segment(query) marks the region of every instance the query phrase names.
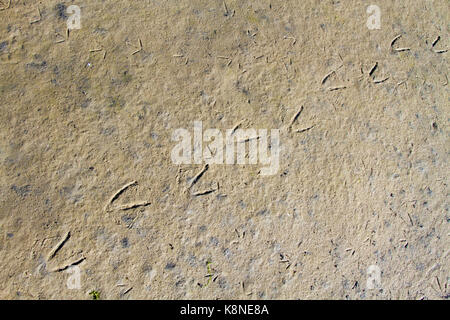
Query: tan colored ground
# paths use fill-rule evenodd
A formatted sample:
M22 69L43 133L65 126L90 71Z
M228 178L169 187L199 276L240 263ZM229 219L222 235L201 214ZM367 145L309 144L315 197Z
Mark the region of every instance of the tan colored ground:
M449 1L352 1L274 0L248 1L226 0L228 16L222 1L62 1L81 6L83 28L71 31L67 40L64 6L57 7L59 1L14 1L0 13L0 299L90 299L89 291L96 290L102 299L381 299L440 299L449 297L449 125L448 52L438 52L449 47ZM204 196L191 196L183 190L203 165L173 165L171 133L177 128L193 129L193 121L203 121L204 126L225 131L245 119L244 128L280 128L282 148L278 175L258 176L259 165L212 165L193 187L195 193L220 183L220 190ZM135 180L139 183L125 190L114 203L118 205L141 200L151 201L150 206L108 212L103 209L112 195L126 183ZM81 289L68 290L69 273L52 271L81 258ZM368 30L366 8L373 3L381 8L381 30ZM368 268L373 264L381 268L381 288L367 290ZM293 129L314 128L301 134L285 129L302 104L304 108ZM72 235L49 262L47 256L68 230ZM393 51L389 43L401 33L393 48L408 47L409 51ZM333 70L338 70L322 84L323 77ZM347 87L330 92L329 87ZM368 76L376 61L379 66Z

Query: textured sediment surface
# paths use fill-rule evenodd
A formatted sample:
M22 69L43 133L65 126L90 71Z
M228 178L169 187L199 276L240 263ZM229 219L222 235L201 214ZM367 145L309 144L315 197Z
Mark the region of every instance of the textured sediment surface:
M260 1L139 1L10 1L1 0L0 25L0 299L91 299L94 291L103 299L448 299L449 251L448 173L449 169L449 91L448 87L449 1ZM170 138L178 127L193 133L194 121L202 121L203 129L214 128L224 133L231 128L280 129L279 171L273 175L261 176L261 164L230 165L212 164L192 183L205 164L174 165L170 155L176 143ZM74 4L81 8L81 29L67 32L68 6ZM381 28L370 30L366 24L371 14L365 11L372 3L381 9Z

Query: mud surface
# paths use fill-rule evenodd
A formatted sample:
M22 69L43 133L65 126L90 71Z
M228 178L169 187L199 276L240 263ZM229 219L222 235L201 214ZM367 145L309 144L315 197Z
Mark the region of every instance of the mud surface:
M2 0L0 18L0 299L91 299L95 290L104 299L448 299L449 255L449 91L448 87L449 1L268 1L176 1L14 1ZM280 129L280 168L275 175L261 176L260 165L211 165L190 189L192 180L205 164L176 165L170 154L176 143L171 138L175 129L184 128L192 132L194 120L224 132L241 123L241 128ZM366 8L375 3L381 10L381 29L368 30ZM73 4L81 8L81 29L67 32L68 7ZM79 269L81 285L74 289L67 285ZM381 272L372 289L373 270ZM304 110L291 122L302 105Z

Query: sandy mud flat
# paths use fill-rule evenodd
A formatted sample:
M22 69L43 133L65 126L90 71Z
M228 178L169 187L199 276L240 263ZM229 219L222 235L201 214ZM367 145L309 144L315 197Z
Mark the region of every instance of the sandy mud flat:
M448 1L283 0L239 1L235 0L49 1L0 0L0 299L448 299L449 295L449 111L448 59L450 10Z

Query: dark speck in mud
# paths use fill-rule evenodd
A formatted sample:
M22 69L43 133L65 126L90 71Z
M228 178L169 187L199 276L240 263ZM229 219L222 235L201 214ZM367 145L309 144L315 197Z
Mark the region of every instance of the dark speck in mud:
M7 48L8 44L8 42L6 41L4 41L0 43L0 52L2 52Z
M210 240L210 244L214 245L212 246L217 246L219 244L219 240L215 237L211 237Z
M13 190L19 195L22 197L24 197L28 195L31 191L31 187L30 185L26 185L21 187L17 187L16 185L12 185L11 188L11 190Z
M116 130L116 128L114 127L108 127L110 128L106 128L102 130L101 129L101 134L109 136L109 135L113 134Z
M127 248L129 247L129 243L128 238L126 238L126 237L122 239L121 242L122 248Z
M128 224L129 223L133 222L134 218L134 217L129 215L125 215L121 217L121 219L123 222Z
M166 270L169 270L175 268L176 265L173 263L167 263L165 267Z
M216 197L216 199L221 200L227 197L227 195L223 194L218 194Z
M259 210L261 211L257 212L257 215L264 215L269 212L268 211L267 209L262 209L264 210Z
M62 3L58 3L54 8L54 9L56 12L58 19L66 20L67 19L66 12L66 5Z
M175 283L176 288L177 287L180 287L184 285L185 284L185 280L183 279L180 280Z
M221 278L220 276L219 281L218 283L220 288L223 289L227 289L229 286L226 280L226 278L225 280L222 276Z
M45 69L47 66L47 62L45 61L40 62L42 63L34 63L36 62L28 63L26 66L29 68L39 69L41 70Z

